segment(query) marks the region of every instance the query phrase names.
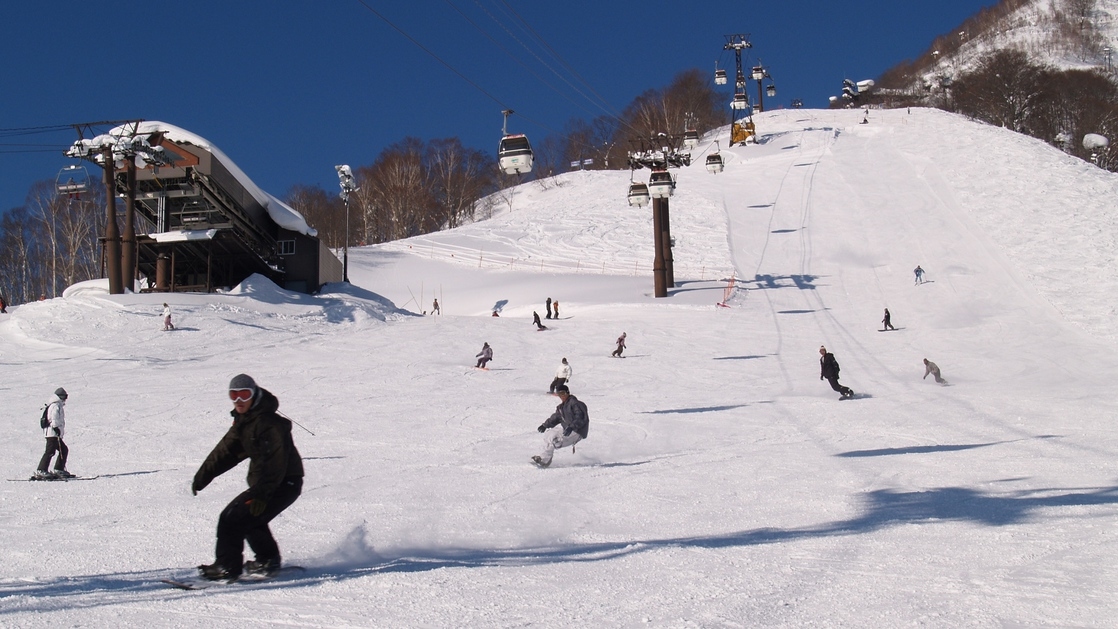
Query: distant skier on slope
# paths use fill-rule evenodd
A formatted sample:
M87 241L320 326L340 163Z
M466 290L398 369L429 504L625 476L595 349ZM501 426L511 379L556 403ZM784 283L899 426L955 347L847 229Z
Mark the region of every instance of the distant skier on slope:
M882 321L883 325L883 330L895 330L894 326L891 323L891 315L887 307L884 310L884 317Z
M486 364L492 359L493 355L492 349L487 342L485 342L481 351L475 356L479 359L475 367L479 369L487 369Z
M68 395L64 388L58 387L47 403L46 414L46 425L42 426L46 440L46 445L44 453L32 478L36 480L52 480L62 478L70 478L74 477L65 469L68 457L68 448L63 439L65 431L65 413L64 408ZM58 456L52 471L48 471L51 461L57 452Z
M626 334L624 331L616 341L617 347L611 354L612 357L621 357L622 353L626 347Z
M821 372L820 380L826 379L834 390L841 394L840 400L853 397L854 393L849 387L844 386L839 383L839 376L840 368L833 354L828 352L824 346L820 346L819 351L821 356L820 361Z
M217 525L216 561L212 564L198 566L202 577L211 580L236 580L244 572L269 576L277 574L281 567L280 550L268 526L269 522L294 503L301 493L304 473L301 457L294 444L291 433L291 421L278 414L279 400L270 392L258 386L249 375L239 374L230 380L228 394L233 403L233 424L207 457L194 476L191 489L194 496L208 486L213 479L230 470L246 459L250 460L247 478L249 489L239 494L222 511ZM253 561L243 562L244 545L246 541L256 556Z
M552 319L552 310L551 308L552 304L552 300L549 296L545 301L546 313L546 319Z
M558 368L554 379L549 388L549 393L554 394L559 386L566 385L572 376L573 371L566 358L564 357L561 362L561 364Z
M930 374L934 376L935 381L940 384L947 384L947 381L941 377L941 372L939 367L934 363L925 358L924 357L923 362L926 368L923 378L924 380Z
M914 269L915 279L915 284L919 284L924 282L923 276L924 277L925 272L919 265Z
M561 401L556 410L545 422L538 427L538 432L546 433L544 453L532 457L532 461L542 468L546 468L551 464L555 450L569 446L573 446L578 442L587 437L589 421L586 405L570 394L569 389L566 385L558 385L556 392Z
M167 302L163 302L163 312L162 314L164 322L164 331L174 330L175 328L171 321L171 310Z

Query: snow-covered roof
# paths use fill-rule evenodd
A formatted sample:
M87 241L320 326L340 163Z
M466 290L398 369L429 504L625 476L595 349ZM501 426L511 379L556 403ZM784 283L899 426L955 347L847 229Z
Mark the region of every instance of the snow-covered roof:
M137 136L146 136L157 132L162 133L165 138L175 143L192 145L207 151L217 158L245 189L267 212L270 218L282 228L316 237L317 231L310 227L301 214L269 193L261 189L225 154L217 147L205 138L174 125L159 121L144 121L134 128L132 124L115 127L107 133L75 143L87 151L96 147L116 146L122 138L130 139Z

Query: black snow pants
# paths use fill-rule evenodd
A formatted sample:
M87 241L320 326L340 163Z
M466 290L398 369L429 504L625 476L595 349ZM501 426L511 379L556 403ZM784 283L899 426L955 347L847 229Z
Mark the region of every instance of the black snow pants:
M850 395L851 389L840 384L837 376L826 378L833 390L845 396Z
M38 471L46 472L50 463L56 452L59 454L58 459L55 464L54 470L65 470L68 454L68 448L60 437L46 437L46 448L38 466Z
M291 477L284 480L268 502L263 513L258 516L251 515L248 502L252 497L249 491L245 491L230 502L221 513L217 527L216 562L228 570L231 575L240 575L242 571L244 544L246 540L259 562L280 561L280 550L267 524L294 503L301 493L303 481L302 477Z

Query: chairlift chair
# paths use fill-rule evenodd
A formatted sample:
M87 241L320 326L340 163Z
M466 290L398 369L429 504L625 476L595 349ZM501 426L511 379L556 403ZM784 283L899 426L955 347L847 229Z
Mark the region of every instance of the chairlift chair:
M60 170L56 178L56 190L59 195L65 195L71 198L77 198L89 189L89 176L87 171L83 165L75 164L66 167Z
M674 179L670 172L666 170L653 170L650 176L648 187L649 196L653 198L667 198L673 195L676 184Z
M498 155L500 168L507 174L519 174L531 172L533 164L533 153L527 136L523 134L505 135L499 145Z
M642 182L631 182L628 193L628 201L630 206L641 207L648 204L650 199L649 186Z

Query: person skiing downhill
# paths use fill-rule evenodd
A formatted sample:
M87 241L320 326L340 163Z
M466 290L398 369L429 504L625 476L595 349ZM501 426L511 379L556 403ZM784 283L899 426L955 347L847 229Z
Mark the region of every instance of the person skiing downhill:
M924 357L923 362L926 368L923 378L924 380L930 374L934 376L935 381L940 384L946 385L947 381L941 377L941 372L939 367L934 363L925 358Z
M554 394L559 386L566 385L572 376L573 371L566 358L564 357L556 372L556 376L550 386L549 393Z
M924 270L919 265L914 269L915 279L915 284L923 283Z
M834 391L841 393L840 399L846 399L854 396L854 392L848 387L842 385L838 382L840 369L839 365L833 354L828 352L824 346L820 346L819 351L821 355L820 362L821 371L820 380L826 379L829 383Z
M492 358L493 353L491 348L487 342L485 342L481 351L475 356L479 359L475 367L479 369L487 369L486 365Z
M589 421L586 405L570 394L568 387L564 384L557 387L556 392L561 401L553 414L538 427L538 432L545 433L545 446L542 454L533 456L531 459L538 467L545 468L551 464L555 450L574 445L587 437Z
M58 387L47 403L46 414L47 425L43 428L46 441L46 448L32 479L37 480L47 480L71 478L75 476L65 469L68 457L68 448L63 439L65 432L65 416L64 407L69 395L64 388ZM57 452L58 456L52 471L48 471L51 461Z
M891 315L887 307L884 311L884 317L882 321L883 325L883 330L895 330L894 326L891 323Z
M233 424L207 457L194 476L191 488L194 495L208 486L213 479L230 470L246 459L250 460L247 477L248 489L237 496L222 511L217 524L216 559L213 564L199 566L201 577L211 580L235 580L245 573L273 576L281 569L281 554L268 524L297 500L301 493L304 473L301 457L293 442L290 420L278 414L279 401L272 393L258 386L250 375L240 374L230 380L228 394L233 403ZM242 560L246 540L256 557L247 563Z
M626 334L624 331L616 341L617 347L611 354L612 357L621 357L622 353L626 347Z

